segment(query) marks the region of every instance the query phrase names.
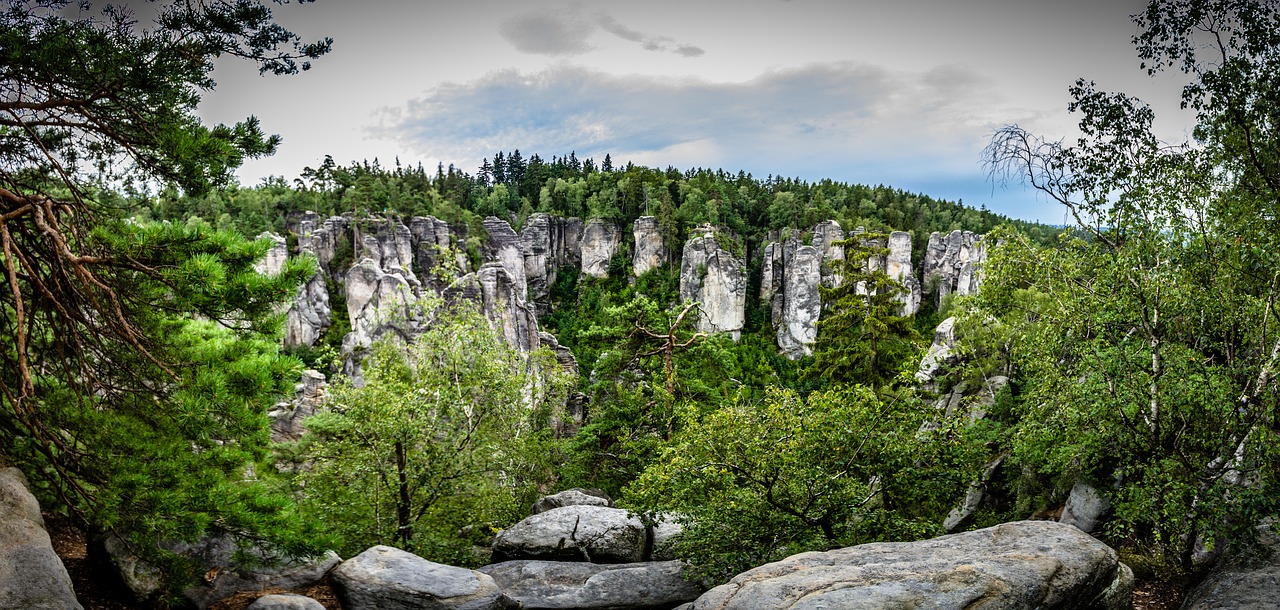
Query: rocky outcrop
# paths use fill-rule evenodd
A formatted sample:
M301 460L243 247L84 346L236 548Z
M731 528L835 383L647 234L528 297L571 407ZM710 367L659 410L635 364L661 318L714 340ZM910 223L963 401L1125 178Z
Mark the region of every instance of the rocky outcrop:
M835 220L829 220L816 224L812 231L811 245L818 249L822 256L822 285L829 287L838 286L842 281L840 270L841 264L845 257L844 247L835 244L847 238L845 232Z
M747 276L744 262L720 246L714 233L707 232L690 240L684 246L680 277L680 297L683 302L696 301L700 303L699 315L694 324L699 332L728 333L735 341L739 340L745 319L745 306L747 287Z
M283 344L288 347L295 346L313 346L332 323L332 314L324 271L317 271L299 290L286 315Z
M943 367L954 362L955 337L954 333L955 317L950 317L945 320L936 328L933 342L924 356L915 375L916 379L923 385L927 387L932 387Z
M412 241L414 270L424 287L438 294L459 277L469 272L467 257L462 253L463 239L446 222L431 216L412 218L408 226Z
M257 240L266 240L272 243L263 259L256 262L254 266L256 271L262 274L270 276L278 275L281 271L288 258L288 251L286 239L271 232L265 232L257 236Z
M533 559L563 561L582 561L604 563L624 563L645 561L648 557L648 533L645 525L625 510L600 506L572 505L553 509L530 516L496 535L493 547L494 561L517 559Z
M370 258L382 269L389 272L400 272L404 279L412 284L418 283L418 278L412 272L415 259L413 248L413 237L409 228L397 218L369 218L362 223L363 237L361 248L355 254L357 259Z
M314 598L293 594L272 594L260 597L245 609L248 610L325 610L324 606Z
M574 488L540 498L532 507L531 515L539 514L557 508L568 506L592 506L613 507L613 502L607 495L598 490L590 490L578 488Z
M477 272L462 277L444 291L445 302L451 304L464 300L474 302L500 332L509 345L523 352L528 352L538 348L540 344L536 315L521 295L520 286L517 280L510 275L503 263L499 262L485 263Z
M910 234L902 231L895 231L889 234L887 245L889 251L885 258L883 267L887 275L892 279L901 283L906 291L898 299L902 304L902 315L913 315L919 310L922 297L920 282L915 277L911 256L912 250L912 242Z
M1273 529L1275 524L1273 518L1264 518L1255 529L1257 536L1256 543L1250 547L1233 549L1187 597L1182 606L1182 610L1269 610L1277 606L1277 597L1280 593L1280 538Z
M633 223L633 233L635 245L633 260L633 275L637 278L650 270L661 266L667 263L667 248L662 236L661 229L655 217L649 216L641 216Z
M528 291L524 257L521 249L519 237L507 221L490 216L484 219L483 224L487 236L483 250L486 261L496 262L510 275L512 285L521 302L528 301Z
M802 246L795 240L789 240L782 249L783 259L783 277L778 312L774 319L778 346L786 357L794 360L812 354L812 347L817 335L816 323L821 315L822 303L818 288L822 278L824 249L817 246Z
M548 299L550 287L555 283L559 267L581 264L581 248L583 225L580 219L555 217L544 213L535 213L527 219L519 234L520 247L524 258L524 265L528 288L528 298L541 314L549 313Z
M1064 524L1074 526L1087 533L1094 534L1100 534L1105 518L1110 514L1111 508L1110 501L1096 488L1083 481L1077 481L1070 492L1059 521Z
M599 564L517 560L482 567L477 571L490 575L505 594L518 602L527 610L657 610L694 600L702 590L682 577L683 563L675 561L604 565Z
M518 608L518 603L503 594L491 576L473 570L434 563L405 551L384 546L375 546L338 566L331 574L331 584L345 610L416 610L424 608L439 610L497 610Z
M344 340L343 351L348 354L356 350L368 348L379 336L392 331L405 340L412 337L421 323L416 306L417 296L403 268L393 268L393 272L385 272L373 259L364 258L346 273L346 291L347 311L352 331Z
M942 299L953 293L964 296L976 292L981 284L980 267L986 259L986 249L981 236L967 231L955 230L945 235L938 232L931 233L926 249L922 272L924 286L935 291L937 302L941 303Z
M988 487L1002 464L1005 456L1001 455L988 462L979 478L970 484L963 502L949 513L943 524L943 530L948 533L954 533L970 526L986 498Z
M761 281L759 296L761 303L772 304L774 297L782 292L785 271L784 260L784 246L775 239L767 243L762 250ZM777 320L777 315L770 319Z
M305 420L315 414L326 400L328 384L324 375L316 370L304 370L300 381L295 387L295 395L292 401L277 404L268 414L271 421L271 442L276 443L296 442L307 432L303 424Z
M308 211L295 223L293 231L298 237L298 248L300 252L309 252L314 255L321 270L339 282L345 269L336 269L332 264L338 253L340 241L350 242L350 221L344 217L336 216L321 220L316 213Z
M1024 521L922 541L905 543L875 543L831 551L804 553L747 571L696 599L693 610L713 610L843 608L906 608L1010 610L1017 609L1062 610L1080 608L1115 610L1131 608L1132 572L1119 561L1114 550L1073 527L1045 521Z
M595 218L588 221L584 228L581 241L582 273L589 276L600 278L607 276L610 262L617 253L621 239L621 232L616 225L601 219Z
M0 472L0 610L83 610L73 590L71 580L64 566L54 550L43 520L38 502L31 493L25 476L17 468L2 468Z

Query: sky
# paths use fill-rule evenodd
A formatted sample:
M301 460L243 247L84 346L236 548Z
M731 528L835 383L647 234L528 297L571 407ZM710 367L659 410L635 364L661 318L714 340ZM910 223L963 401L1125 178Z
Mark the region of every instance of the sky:
M220 60L214 75L218 86L204 96L199 113L208 122L231 123L252 115L284 140L274 157L248 161L238 172L242 184L252 185L273 174L291 180L329 155L341 164L377 158L384 166L453 164L469 174L499 150L549 158L568 154L679 170L700 167L806 179L886 185L1030 220L1062 224L1063 210L1022 185L992 183L981 163L981 152L995 130L1011 123L1052 139L1076 137L1067 88L1081 76L1106 89L1135 94L1155 107L1159 135L1174 142L1186 139L1192 120L1178 108L1179 75L1146 75L1130 42L1137 29L1129 17L1144 5L1140 0L898 0L890 3L843 0L648 0L644 2L531 0L317 2L275 7L277 20L306 39L334 38L333 51L300 75L264 77L244 61Z

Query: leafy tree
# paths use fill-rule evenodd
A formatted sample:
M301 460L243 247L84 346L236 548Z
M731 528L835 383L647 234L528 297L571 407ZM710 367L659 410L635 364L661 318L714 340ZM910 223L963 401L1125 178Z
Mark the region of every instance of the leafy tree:
M981 297L996 315L1018 315L1009 298L1020 290L1040 291L1052 304L1022 331L1018 360L1027 384L1018 453L1024 463L1053 474L1122 481L1114 496L1117 518L1112 533L1145 544L1177 570L1193 569L1199 542L1209 547L1250 531L1258 515L1280 510L1269 488L1276 482L1276 367L1280 359L1280 331L1275 304L1280 295L1277 208L1280 197L1280 139L1275 129L1280 112L1280 11L1271 1L1152 1L1138 17L1137 51L1151 72L1177 67L1190 77L1182 102L1197 112L1196 144L1168 145L1152 135L1153 111L1136 98L1099 91L1084 80L1070 88L1083 135L1073 147L1045 140L1013 126L1000 130L987 151L994 170L1018 175L1063 205L1075 217L1080 232L1059 250L1038 249L1010 233L994 258Z
M865 384L878 390L892 383L913 363L917 362L919 336L910 317L901 315L902 305L899 298L906 290L882 269L869 262L888 255L888 249L879 245L886 237L880 234L858 234L837 244L845 247L845 259L840 262L840 283L834 287L820 286L819 290L828 313L818 321L813 360L806 372L807 377L845 384Z
M265 408L289 389L298 361L279 357L272 346L278 307L312 271L309 264L293 261L274 279L252 270L267 246L202 226L134 225L99 192L103 184L173 183L195 197L227 182L242 159L272 153L279 139L266 136L252 117L235 125L204 126L195 114L201 91L212 88L213 59L224 55L255 61L262 73L291 74L328 50L329 41L308 44L273 22L268 7L248 0L160 4L155 25L135 24L125 9L107 5L96 15L87 1L75 12L63 0L11 2L0 15L0 182L0 333L12 338L0 344L0 456L26 469L45 497L84 522L150 543L159 538L193 538L210 529L278 538L289 511L256 493L242 471L247 459L260 455L266 429Z
M373 544L393 545L442 562L476 563L471 542L457 532L468 526L511 523L521 518L538 491L554 479L555 434L551 424L564 404L569 384L552 355L541 351L527 356L508 346L483 315L468 307L438 313L430 328L408 347L392 342L379 342L365 365L362 387L346 382L333 387L329 408L308 421L310 468L302 477L303 509L338 536L342 552L357 553Z
M880 400L868 389L856 387L811 394L806 400L782 388L770 390L763 399L738 401L684 426L674 443L626 491L625 501L652 517L658 514L675 515L685 528L675 547L676 555L691 563L696 575L718 583L746 569L806 550L821 550L879 540L915 539L933 534L937 523L968 480L975 450L960 440L949 425L918 433L925 411L902 402Z

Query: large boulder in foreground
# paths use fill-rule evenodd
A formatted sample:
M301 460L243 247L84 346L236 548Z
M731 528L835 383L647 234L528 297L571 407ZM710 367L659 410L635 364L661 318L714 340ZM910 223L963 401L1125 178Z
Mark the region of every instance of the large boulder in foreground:
M638 519L630 516L626 510L601 506L573 505L553 509L530 516L496 535L493 548L495 562L510 559L540 559L562 561L584 561L598 563L624 563L645 561L649 552L647 527Z
M573 609L612 610L633 610L663 609L696 599L702 590L682 577L683 563L675 561L601 565L587 563L526 560L517 560L481 567L478 571L491 575L505 594L519 602L528 610L566 610Z
M1277 600L1280 596L1280 538L1271 528L1271 519L1266 519L1257 527L1258 539L1256 545L1243 551L1230 554L1210 574L1199 586L1190 593L1182 606L1183 610L1216 610L1221 609L1244 610L1269 610L1277 607Z
M579 488L573 488L540 498L533 506L530 514L537 514L565 506L586 505L612 507L614 503L606 494L599 490L591 490Z
M331 574L331 583L344 609L349 610L496 610L520 607L515 601L503 594L490 576L473 570L434 563L405 551L384 546L375 546L337 567Z
M727 583L711 590L694 602L693 610L773 610L830 608L853 609L907 608L1004 610L1019 609L1059 610L1076 609L1118 610L1131 608L1132 574L1112 549L1074 527L1047 521L1022 521L923 541L904 543L874 543L825 552L804 553L742 573Z
M36 499L30 492L25 476L17 468L2 468L0 472L0 610L47 610L82 609L73 590L70 578L59 557L55 554Z

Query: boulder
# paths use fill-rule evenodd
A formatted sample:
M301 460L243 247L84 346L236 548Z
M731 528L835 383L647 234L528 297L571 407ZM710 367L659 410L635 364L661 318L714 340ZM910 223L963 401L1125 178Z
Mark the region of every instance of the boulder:
M541 559L563 561L583 561L599 563L621 563L645 561L648 557L648 530L639 519L629 516L626 510L601 506L572 505L553 509L530 516L498 534L495 539L493 548L495 561L514 559Z
M858 608L929 608L938 610L976 608L987 610L1036 609L1045 610L1087 608L1114 610L1131 608L1132 572L1120 562L1112 549L1073 527L1047 521L1023 521L916 542L867 544L833 551L804 553L745 572L698 598L691 607L695 610Z
M664 265L667 261L667 249L658 222L654 216L641 216L633 223L633 233L635 244L635 249L633 259L633 275L639 277L650 270Z
M745 320L745 307L747 287L747 276L744 262L720 246L713 232L709 231L690 240L684 246L680 277L680 297L683 302L698 301L701 305L695 327L699 332L718 333L728 333L735 342L739 339Z
M574 488L540 498L532 507L531 516L565 506L594 506L613 507L613 501L600 490L590 490L578 488Z
M1264 518L1256 529L1258 538L1253 546L1246 548L1232 548L1210 573L1185 599L1181 610L1267 610L1277 607L1277 597L1280 593L1280 538L1272 528L1276 525L1273 518Z
M331 573L331 584L344 610L449 610L490 610L518 608L518 603L502 593L491 576L473 570L434 563L405 551L384 546L375 546L340 565Z
M515 560L482 567L477 571L490 575L507 596L521 603L523 608L529 610L567 610L571 609L612 610L659 610L696 599L702 590L682 577L683 563L675 561L603 565L599 564L527 560Z
M271 594L259 598L246 608L246 610L325 610L324 606L319 602L309 597L293 594Z
M977 513L986 498L986 491L995 474L1001 466L1005 456L1001 455L988 462L979 478L970 484L965 497L960 506L952 510L944 521L943 530L948 533L954 533L970 526Z
M49 535L45 529L38 502L30 492L27 480L20 470L11 467L0 469L0 610L83 610L73 590L71 580L63 564L54 551Z
M476 303L485 316L502 334L508 345L523 352L527 352L537 349L541 343L536 315L521 295L520 285L508 272L505 266L497 261L484 264L478 271L460 278L443 292L445 303L454 304L464 300Z
M617 226L599 218L588 220L583 230L580 249L582 262L582 274L599 278L607 276L611 259L617 254L621 239L621 233Z

